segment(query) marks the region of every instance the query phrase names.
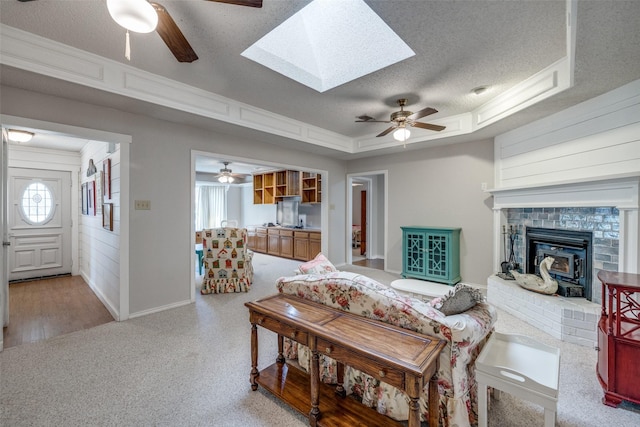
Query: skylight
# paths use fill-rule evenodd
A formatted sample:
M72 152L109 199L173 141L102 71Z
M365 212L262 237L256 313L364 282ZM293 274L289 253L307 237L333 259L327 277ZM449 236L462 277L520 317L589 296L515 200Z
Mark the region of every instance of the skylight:
M415 55L412 49L362 0L314 0L244 51L241 55L320 92L323 92L398 62Z

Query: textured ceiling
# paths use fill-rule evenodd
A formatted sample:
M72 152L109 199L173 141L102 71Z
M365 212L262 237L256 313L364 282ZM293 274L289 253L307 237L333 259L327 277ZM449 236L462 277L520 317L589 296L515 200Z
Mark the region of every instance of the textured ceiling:
M132 66L204 89L242 102L351 137L374 135L387 128L384 124L354 123L355 116L366 115L385 121L396 108L396 99L406 96L413 111L429 106L440 111L432 119L469 111L560 59L566 55L565 16L566 3L562 1L466 1L382 0L366 2L417 54L413 57L322 93L317 92L241 56L245 49L307 4L308 0L265 0L261 9L197 0L170 1L160 0L182 30L200 58L193 63L178 63L156 33L131 35ZM472 135L447 139L447 143L486 138L548 115L634 80L640 78L640 1L579 0L574 87ZM111 19L103 0L39 0L28 2L1 0L0 5L0 22L126 64L124 56L124 30ZM1 84L85 99L95 103L154 115L148 104L124 100L119 97L42 78L35 74L3 67ZM470 94L471 89L484 85L490 89L480 96ZM212 121L191 119L203 126L213 126ZM165 109L157 108L157 116L170 116Z

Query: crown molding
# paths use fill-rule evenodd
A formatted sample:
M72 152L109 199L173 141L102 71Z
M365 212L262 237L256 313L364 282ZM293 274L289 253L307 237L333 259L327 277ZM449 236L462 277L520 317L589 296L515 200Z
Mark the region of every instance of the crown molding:
M378 139L374 134L358 138L352 138L233 100L217 94L134 68L128 65L115 61L2 24L0 24L0 63L13 67L89 87L190 113L349 154L355 154L398 146L398 142L391 137ZM571 87L573 83L573 69L575 46L575 34L576 0L567 0L567 56L561 59L470 112L438 119L431 122L447 127L443 132L427 132L412 136L406 145L435 140L472 133Z

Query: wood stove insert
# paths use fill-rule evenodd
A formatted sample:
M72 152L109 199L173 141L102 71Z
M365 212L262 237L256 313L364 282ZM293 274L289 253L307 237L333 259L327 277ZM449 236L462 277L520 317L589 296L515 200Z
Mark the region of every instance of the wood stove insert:
M558 294L567 297L586 297L588 301L592 301L592 232L526 227L526 264L525 269L527 273L539 274L539 264L546 256L554 257L554 262L549 272L559 283Z

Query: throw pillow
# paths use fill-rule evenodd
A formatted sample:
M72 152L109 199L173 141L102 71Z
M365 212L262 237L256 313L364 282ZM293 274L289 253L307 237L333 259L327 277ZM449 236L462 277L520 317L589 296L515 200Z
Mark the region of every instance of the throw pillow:
M338 271L332 263L320 252L314 259L303 264L299 265L299 270L304 274L325 274Z
M482 302L484 299L482 292L478 289L459 283L446 295L444 297L436 298L430 301L430 305L441 312L446 316L461 313L475 306L478 302Z

